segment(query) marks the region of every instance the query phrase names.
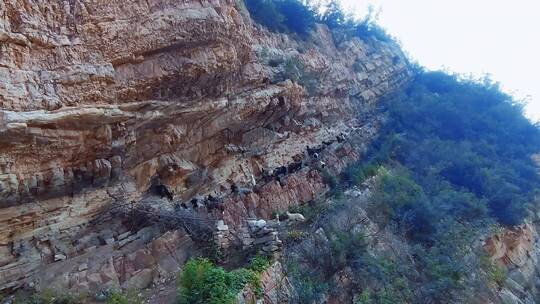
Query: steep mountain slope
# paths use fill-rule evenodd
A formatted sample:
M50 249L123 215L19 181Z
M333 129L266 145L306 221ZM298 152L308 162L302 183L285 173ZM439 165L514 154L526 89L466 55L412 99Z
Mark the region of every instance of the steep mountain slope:
M469 80L439 72L427 72L409 63L399 46L368 18L352 22L333 1L320 16L297 0L198 1L7 0L0 3L0 291L4 303L140 303L199 303L512 303L536 303L540 297L538 214L540 130L523 116L522 107L490 81Z
M336 45L327 27L318 25L308 40L270 32L252 22L234 1L65 1L9 0L0 2L0 72L0 150L0 291L10 292L19 288L73 290L96 293L109 287L142 288L173 279L187 258L206 248L201 239L209 241L219 228L218 243L222 248L241 242L234 237L247 229L247 218L270 218L273 213L314 199L328 189L321 176L321 165L336 173L358 157L362 148L376 132L379 118L356 113L366 112L382 97L410 79L411 73L403 54L393 42L354 38Z
M404 88L382 101L378 116L385 117L376 139L358 163L348 166L333 183L333 199L305 206L302 213L312 215L312 223L300 232L303 237L285 243L289 246L285 251L287 267L301 302L351 302L353 298L362 303L531 303L538 301L538 271L537 198L540 182L535 156L540 147L540 130L523 116L522 107L488 81L473 81L437 72L419 72Z

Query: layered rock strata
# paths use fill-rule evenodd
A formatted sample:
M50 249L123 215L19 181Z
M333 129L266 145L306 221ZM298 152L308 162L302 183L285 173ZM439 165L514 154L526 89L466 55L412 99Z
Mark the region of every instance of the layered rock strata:
M162 226L129 215L130 211L148 203L168 209L182 208L200 218L213 218L239 232L247 218L269 218L272 213L313 199L326 191L320 168L337 171L358 157L358 149L376 133L377 119L357 115L375 104L379 97L392 91L408 80L410 75L406 59L397 45L370 39L365 41L355 38L337 45L326 27L317 26L311 38L303 40L288 35L272 33L255 24L236 1L135 1L88 1L5 0L0 4L0 290L8 291L25 286L40 288L46 285L82 290L93 290L110 285L143 288L167 278L165 273L177 271L185 259L196 253L194 238L182 225ZM172 216L169 221L181 222L186 219Z
M502 303L509 304L534 303L540 296L540 270L539 266L540 252L540 240L538 234L536 225L530 222L524 224L510 229L506 229L488 238L484 243L484 247L492 261L505 272L504 280L499 291L499 297Z

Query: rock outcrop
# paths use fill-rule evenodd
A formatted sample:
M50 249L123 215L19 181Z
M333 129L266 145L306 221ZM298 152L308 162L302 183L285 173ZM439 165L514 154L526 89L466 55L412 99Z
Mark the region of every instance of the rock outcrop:
M540 257L540 241L536 227L533 223L529 222L511 229L507 229L488 238L485 242L484 247L493 262L507 272L501 289L499 293L502 303L535 303L535 301L540 295L540 270L538 261Z
M185 230L186 217L169 217L170 225L159 225L133 214L148 203L172 210L181 208L200 217L222 220L228 229L240 231L248 218L270 218L272 213L313 199L327 190L321 176L321 166L335 173L358 157L358 151L377 131L377 118L357 115L373 106L379 97L390 92L408 80L411 75L405 57L396 44L369 39L365 41L355 38L336 46L327 27L317 26L311 38L304 40L270 32L254 24L236 1L168 1L88 1L5 0L0 3L0 266L0 291L10 291L24 286L41 287L54 285L61 288L93 291L107 285L143 288L168 278L166 273L177 271L185 259L196 253L193 231ZM301 62L297 77L291 77L285 67ZM310 87L302 86L289 78L309 77Z
M282 242L278 236L278 231L276 230L277 226L268 225L265 220L248 220L248 229L249 233L247 238L243 238L242 243L245 246L252 246L258 249L262 254L269 255L276 252L282 248Z
M237 303L242 304L249 303L272 304L279 304L290 303L290 299L294 297L295 292L293 287L284 273L281 263L275 262L262 273L260 278L261 284L262 298L258 298L253 288L247 287L238 294Z

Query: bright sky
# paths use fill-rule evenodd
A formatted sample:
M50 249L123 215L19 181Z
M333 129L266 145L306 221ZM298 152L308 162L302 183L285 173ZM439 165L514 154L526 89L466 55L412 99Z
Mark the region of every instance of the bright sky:
M364 16L370 3L376 10L380 10L379 23L401 42L405 51L409 53L410 57L429 69L437 69L444 68L448 71L479 76L488 73L492 79L501 83L502 89L521 99L527 99L526 114L534 120L540 120L540 1L536 0L342 0L346 12L357 12Z

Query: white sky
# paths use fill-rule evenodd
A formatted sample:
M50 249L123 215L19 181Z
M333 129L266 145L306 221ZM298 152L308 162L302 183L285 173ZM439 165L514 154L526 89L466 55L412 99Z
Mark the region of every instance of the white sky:
M405 51L409 53L410 57L429 69L445 68L450 71L478 76L489 73L492 79L501 83L503 89L521 99L527 99L526 115L535 120L540 120L540 0L535 0L342 0L346 12L357 12L364 16L368 4L372 4L377 12L380 8L379 23L401 42Z

